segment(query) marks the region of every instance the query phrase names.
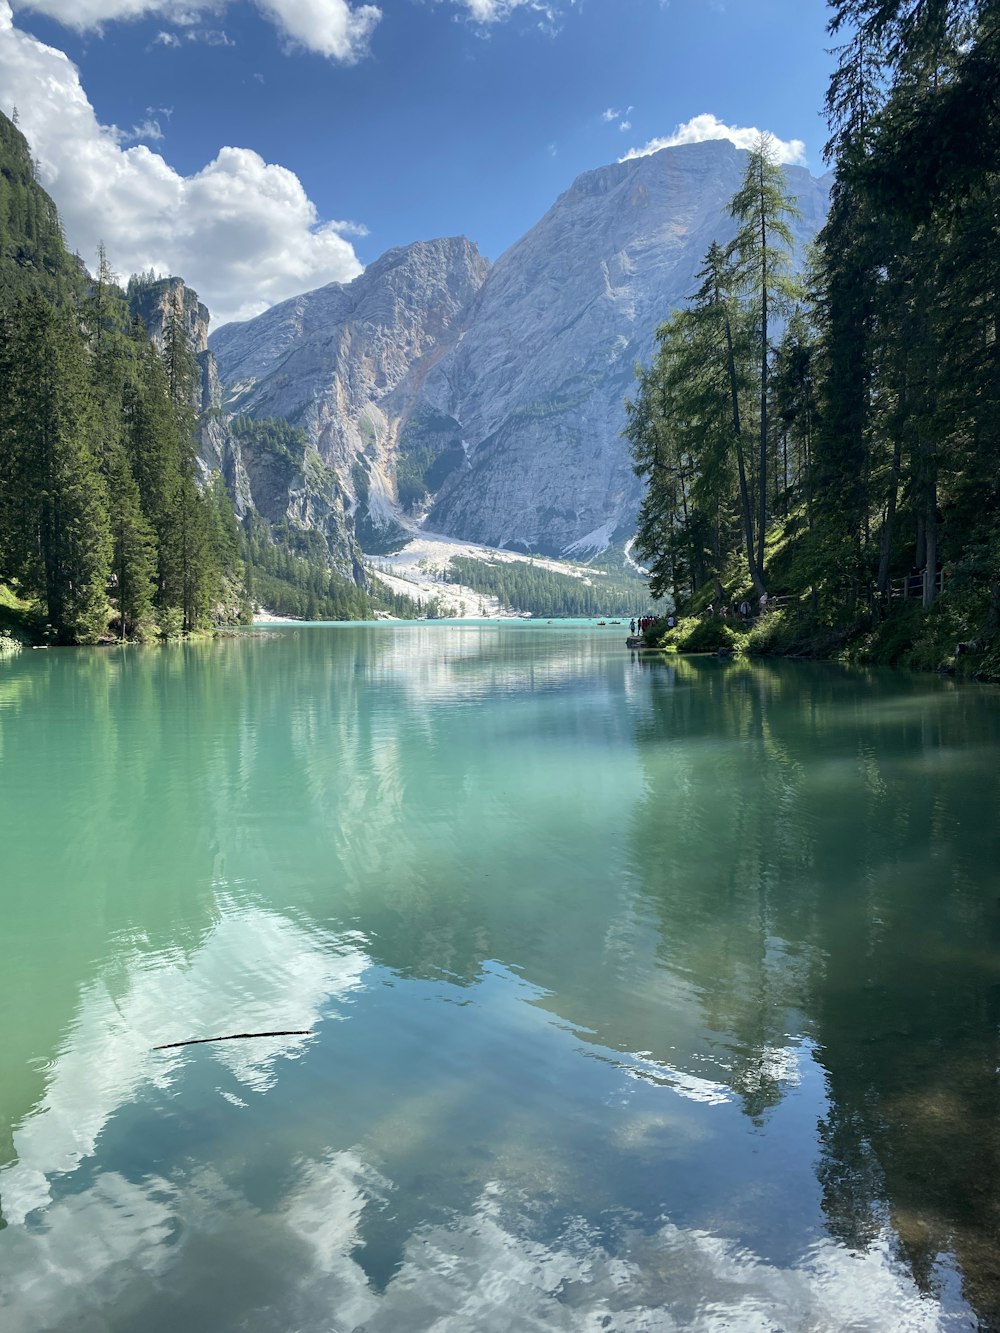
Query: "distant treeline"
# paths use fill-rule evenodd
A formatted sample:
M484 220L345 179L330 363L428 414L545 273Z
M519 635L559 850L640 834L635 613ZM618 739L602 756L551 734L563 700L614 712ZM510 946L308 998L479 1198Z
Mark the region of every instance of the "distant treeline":
M296 529L286 524L273 534L259 517L251 516L247 520L245 542L247 588L254 601L279 615L310 620L348 620L371 619L375 607L401 619L418 619L424 613L412 598L392 592L376 579L371 594L330 569L324 541L320 533Z
M468 557L452 557L445 579L498 598L502 606L548 618L575 617L591 617L603 615L634 615L648 600L648 590L641 580L616 580L598 573L588 576L589 581L521 560L488 562Z

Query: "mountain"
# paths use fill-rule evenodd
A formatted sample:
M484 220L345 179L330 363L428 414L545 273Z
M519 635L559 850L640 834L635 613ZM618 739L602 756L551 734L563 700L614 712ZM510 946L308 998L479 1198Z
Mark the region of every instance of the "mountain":
M347 494L356 532L365 549L377 551L412 524L484 544L556 555L587 556L626 539L632 532L641 491L621 435L636 362L650 360L656 327L694 292L704 255L713 239L725 244L736 232L727 208L744 175L746 154L724 140L667 149L583 174L536 225L491 267L465 238L423 242L389 252L350 285L332 285L289 301L244 324L226 326L211 336L228 412L283 417L304 428L311 444ZM802 214L793 226L798 260L826 217L829 183L791 166L786 177Z
M280 304L245 324L224 326L209 341L226 389L227 410L257 418L282 418L302 428L320 460L351 498L358 534L371 550L392 518L397 499L396 465L399 452L399 428L418 408L421 380L462 334L464 314L489 271L474 245L461 237L418 243L388 252L349 285L335 283ZM288 515L308 527L311 517L292 503Z

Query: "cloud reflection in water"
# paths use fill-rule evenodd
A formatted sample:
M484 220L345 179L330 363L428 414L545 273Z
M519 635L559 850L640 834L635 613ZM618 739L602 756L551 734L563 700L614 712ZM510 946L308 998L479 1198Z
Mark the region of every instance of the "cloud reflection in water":
M277 1185L269 1195L249 1171L211 1163L211 1146L129 1178L127 1151L105 1143L115 1117L153 1088L163 1098L184 1097L185 1053L152 1054L149 1046L182 1028L193 1036L275 1022L314 1023L329 1014L330 1002L358 993L381 972L366 955L360 940L312 934L274 911L223 906L223 916L191 958L134 958L127 982L114 997L101 983L88 987L39 1109L15 1134L20 1161L0 1176L10 1227L4 1236L0 1310L5 1326L26 1333L73 1327L103 1333L163 1333L184 1323L216 1333L266 1333L293 1328L303 1333L394 1333L402 1331L639 1330L927 1330L967 1326L957 1313L952 1324L894 1260L888 1231L862 1254L821 1238L784 1264L711 1230L635 1213L620 1204L586 1215L557 1196L542 1204L525 1186L533 1152L552 1151L548 1140L506 1146L524 1157L483 1160L466 1207L435 1206L429 1198L411 1223L399 1203L412 1153L422 1151L436 1113L434 1101L402 1098L370 1126L370 1141L301 1154L294 1136L260 1145L259 1156L276 1160ZM482 1041L533 1038L575 1069L581 1054L597 1056L602 1078L646 1084L649 1096L697 1103L692 1115L713 1116L733 1101L730 1089L650 1058L607 1050L538 1005L542 992L493 963L464 1011ZM190 1071L222 1066L253 1105L281 1094L281 1060L303 1053L303 1039L202 1048ZM370 1222L381 1217L400 1234L398 1257L381 1282L373 1277ZM610 1114L621 1127L614 1150L623 1157L644 1151L645 1135L625 1133L624 1126L649 1115L624 1097ZM399 982L391 999L403 1011L422 1000L452 999L448 985ZM415 1116L411 1142L393 1159L393 1132ZM783 1072L791 1078L802 1051L782 1053Z

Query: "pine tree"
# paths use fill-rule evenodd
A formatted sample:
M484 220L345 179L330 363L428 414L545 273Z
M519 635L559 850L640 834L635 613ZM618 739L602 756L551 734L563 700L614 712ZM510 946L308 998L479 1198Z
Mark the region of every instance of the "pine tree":
M151 526L142 513L139 489L131 470L124 446L119 443L107 462L107 484L111 501L109 505L112 543L113 598L118 604L119 638L144 637L153 618L156 583L156 540Z
M768 380L772 349L769 341L773 316L788 313L800 290L788 277L793 241L789 220L798 217L800 212L788 192L771 136L761 135L750 152L742 186L730 203L730 212L740 225L730 253L735 262L737 287L752 322L756 353L758 411L757 526L756 569L763 590L765 536L768 517L768 492L769 411Z

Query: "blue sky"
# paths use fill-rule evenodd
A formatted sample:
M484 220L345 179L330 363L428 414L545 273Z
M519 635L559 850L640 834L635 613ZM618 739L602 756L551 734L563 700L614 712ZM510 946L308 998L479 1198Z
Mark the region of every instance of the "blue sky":
M0 107L18 106L20 122L40 160L41 175L66 217L68 237L88 260L96 235L105 238L113 263L123 271L148 265L188 276L218 316L242 315L331 278L346 280L390 246L439 235L466 233L492 259L525 232L579 173L671 135L695 116L714 117L725 126L762 128L784 141L804 140L806 162L819 175L825 130L820 112L829 70L826 6L815 0L382 0L377 7L339 0L16 0L0 0ZM687 136L706 133L703 120Z

